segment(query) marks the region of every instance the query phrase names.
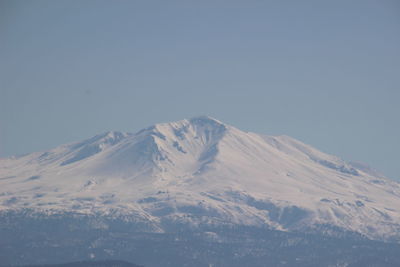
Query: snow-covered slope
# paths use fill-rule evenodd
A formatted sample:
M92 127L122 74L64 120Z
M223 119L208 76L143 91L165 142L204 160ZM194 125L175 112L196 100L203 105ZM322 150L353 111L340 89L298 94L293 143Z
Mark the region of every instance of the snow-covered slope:
M400 184L385 178L360 163L347 163L336 157L321 152L310 146L286 136L273 137L242 131L210 117L197 117L188 120L159 124L145 129L135 134L115 132L105 133L81 142L61 146L49 151L29 154L21 157L14 157L0 160L0 209L4 212L12 210L28 210L49 215L67 212L119 216L129 216L146 222L158 231L163 231L165 222L178 222L195 226L201 223L212 224L233 224L248 225L293 231L325 230L329 227L357 232L375 239L398 239L400 235Z

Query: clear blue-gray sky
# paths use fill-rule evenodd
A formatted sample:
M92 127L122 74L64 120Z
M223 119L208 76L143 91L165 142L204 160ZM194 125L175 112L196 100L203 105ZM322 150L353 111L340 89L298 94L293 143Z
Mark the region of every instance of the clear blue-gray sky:
M135 131L158 122L173 121L198 115L210 115L244 130L273 135L286 134L344 159L366 162L392 178L400 178L400 0L321 1L221 1L36 1L0 0L0 157L48 149L64 143L80 140L108 130Z

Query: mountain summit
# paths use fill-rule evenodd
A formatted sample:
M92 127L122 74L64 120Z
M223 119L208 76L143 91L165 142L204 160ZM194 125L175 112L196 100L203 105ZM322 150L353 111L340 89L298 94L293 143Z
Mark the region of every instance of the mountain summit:
M348 163L337 157L323 153L312 147L287 136L269 136L243 131L207 116L174 122L157 124L135 133L108 132L80 142L60 146L48 151L0 160L0 210L3 215L9 211L48 216L64 214L77 214L123 217L146 225L146 231L166 232L174 225L188 225L195 228L201 225L238 225L274 229L282 231L321 232L330 233L340 231L354 232L377 240L400 240L400 184L383 177L362 164Z

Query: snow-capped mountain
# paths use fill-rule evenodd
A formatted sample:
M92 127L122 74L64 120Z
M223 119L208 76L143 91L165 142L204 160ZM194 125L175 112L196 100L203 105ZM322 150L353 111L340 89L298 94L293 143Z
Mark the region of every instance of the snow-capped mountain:
M198 117L187 120L158 124L135 133L108 132L80 142L60 146L50 151L34 153L0 160L0 209L3 214L10 211L27 212L48 216L65 213L88 214L129 218L146 223L151 231L164 232L168 223L178 223L196 227L200 225L238 225L262 227L285 231L326 231L327 227L359 233L372 239L385 240L400 240L400 184L386 178L363 164L346 162L337 157L323 153L312 147L287 136L269 136L243 131L209 117Z

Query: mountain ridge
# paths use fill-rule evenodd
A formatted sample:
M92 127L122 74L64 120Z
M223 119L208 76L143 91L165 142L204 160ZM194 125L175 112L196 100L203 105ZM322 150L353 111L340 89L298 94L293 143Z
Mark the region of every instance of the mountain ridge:
M156 124L135 133L107 132L82 141L60 146L48 151L32 153L22 157L0 160L0 212L30 210L34 213L54 214L63 213L95 214L129 216L147 223L153 231L166 231L165 224L182 223L196 227L200 224L217 224L250 225L286 231L318 231L324 224L361 234L373 239L384 240L400 240L400 188L399 183L377 175L364 166L348 163L337 157L327 154L288 136L270 136L242 131L206 115L174 122Z

